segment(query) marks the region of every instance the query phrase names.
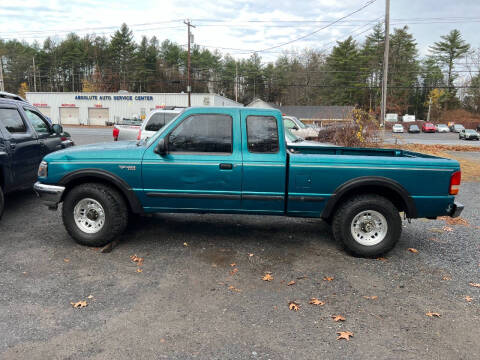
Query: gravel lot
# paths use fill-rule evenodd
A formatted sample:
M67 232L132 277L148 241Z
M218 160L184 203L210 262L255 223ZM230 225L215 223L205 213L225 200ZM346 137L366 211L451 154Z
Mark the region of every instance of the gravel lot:
M444 221L415 220L405 226L402 237L396 248L384 260L369 260L348 256L334 241L327 225L316 219L222 215L161 215L136 219L111 253L100 253L98 249L82 247L71 240L62 226L60 212L48 212L29 191L8 195L5 215L0 224L0 359L129 359L133 358L204 359L343 359L362 358L429 359L433 358L480 359L480 288L472 287L468 283L480 283L480 211L478 183L464 183L458 200L466 205L463 216L471 225L445 225ZM336 340L336 331L351 331L355 336L348 341ZM86 299L88 307L74 309L70 303ZM289 310L288 301L296 300L301 306L298 312ZM313 296L325 302L324 306L315 306L308 303ZM130 259L133 254L145 259L140 267ZM333 322L331 315L344 315L346 322ZM274 281L266 282L261 279L266 272L271 272ZM425 316L427 312L440 313L439 318ZM84 139L74 135L76 143L92 141ZM466 295L474 298L470 303L465 300ZM409 252L407 248L416 248L418 253ZM333 277L333 281L325 281L323 277Z

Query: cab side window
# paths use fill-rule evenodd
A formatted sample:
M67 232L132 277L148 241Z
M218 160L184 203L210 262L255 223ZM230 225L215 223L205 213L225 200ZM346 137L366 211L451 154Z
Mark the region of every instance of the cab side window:
M27 129L17 109L5 108L0 108L0 121L9 133L13 134L16 133L26 133Z
M33 127L38 134L50 134L51 130L49 124L42 118L36 113L28 109L24 109L25 112Z
M231 116L222 114L195 114L184 119L168 136L168 146L169 152L204 153L232 153L232 132L233 120Z
M252 153L277 153L279 149L278 126L276 117L271 116L247 116L246 122L247 128L247 137L248 151Z

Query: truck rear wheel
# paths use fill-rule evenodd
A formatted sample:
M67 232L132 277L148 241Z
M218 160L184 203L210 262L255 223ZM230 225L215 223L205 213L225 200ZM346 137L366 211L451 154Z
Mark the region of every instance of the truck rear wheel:
M402 223L398 209L394 206L392 202L382 196L371 194L365 195L358 195L347 200L336 212L333 219L332 228L335 239L342 242L346 249L353 254L364 257L375 257L386 253L392 249L398 241L400 237L402 229Z
M86 183L75 187L68 192L63 203L62 214L64 224L69 234L74 238L77 243L88 246L103 246L111 242L124 231L128 221L128 209L124 200L120 193L113 188L104 184L94 183Z

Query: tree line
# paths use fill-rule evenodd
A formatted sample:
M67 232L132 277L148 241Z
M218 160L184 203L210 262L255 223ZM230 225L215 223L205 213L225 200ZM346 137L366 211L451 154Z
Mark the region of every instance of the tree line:
M317 50L307 49L296 52L284 52L275 61L265 63L256 52L246 59L236 59L231 55L194 45L191 52L192 92L214 92L247 104L255 98L283 105L354 105L379 114L384 46L384 32L382 24L377 24L363 42L358 42L351 37L337 42L332 48ZM186 92L186 74L187 52L184 47L167 39L161 42L155 36L148 38L144 36L136 44L132 31L124 24L110 37L91 34L81 37L72 32L59 42L48 38L42 44L0 39L0 50L6 91L22 94L26 91L96 91L115 92L121 90L136 92ZM421 58L414 37L406 26L394 29L390 37L388 92L388 112L416 114L420 118L425 118L429 104L434 111L463 107L474 112L480 112L480 50L474 51L463 39L458 29L451 31L430 47L428 56Z

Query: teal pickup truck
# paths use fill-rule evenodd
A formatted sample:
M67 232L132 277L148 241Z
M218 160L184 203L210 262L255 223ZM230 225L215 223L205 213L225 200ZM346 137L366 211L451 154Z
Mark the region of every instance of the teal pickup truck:
M286 145L282 115L279 111L271 109L212 107L187 108L150 138L145 140L97 144L76 147L46 155L39 168L38 181L34 187L42 200L54 210L61 201L64 225L71 236L80 244L102 247L124 232L130 214L164 212L249 214L320 218L332 225L334 237L354 254L367 257L377 256L390 250L399 239L402 229L401 212L407 218L435 218L442 215L456 217L464 207L455 201L461 178L460 167L457 161L401 150Z

